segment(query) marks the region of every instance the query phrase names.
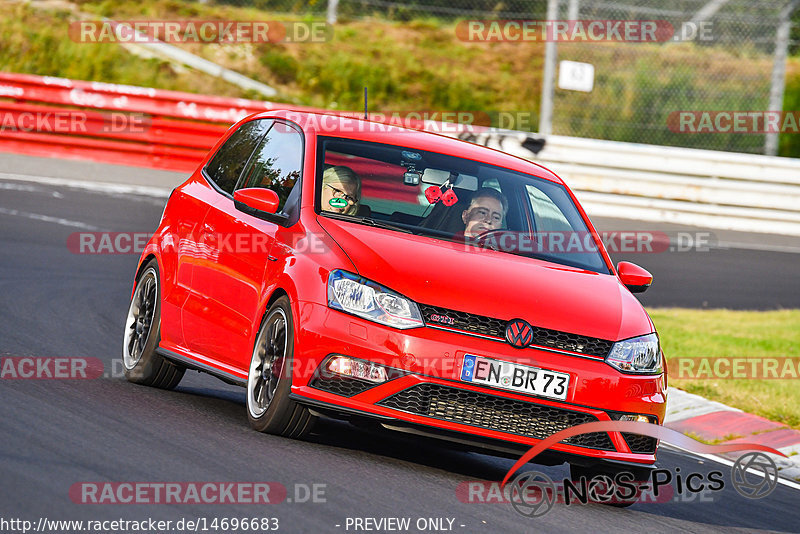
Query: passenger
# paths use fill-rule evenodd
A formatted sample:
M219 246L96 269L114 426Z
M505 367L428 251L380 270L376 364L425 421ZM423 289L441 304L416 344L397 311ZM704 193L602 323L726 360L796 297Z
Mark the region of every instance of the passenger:
M325 170L323 174L321 200L322 198L321 209L330 212L348 215L356 215L359 210L361 193L361 181L357 174L351 169L345 166L334 166ZM331 204L332 199L344 199L348 204L344 206L336 206Z
M483 187L476 192L472 199L468 208L462 212L462 220L465 225L464 236L468 238L475 238L488 231L499 229L502 227L503 221L508 209L508 203L506 197L494 188L487 187Z

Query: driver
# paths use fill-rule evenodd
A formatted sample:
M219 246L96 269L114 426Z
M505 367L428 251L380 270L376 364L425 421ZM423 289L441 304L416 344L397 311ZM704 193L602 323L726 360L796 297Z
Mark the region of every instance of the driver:
M471 201L469 207L462 212L462 220L465 225L464 236L468 238L475 238L486 232L501 228L506 213L508 209L508 202L505 196L494 188L487 187L483 187L476 192Z

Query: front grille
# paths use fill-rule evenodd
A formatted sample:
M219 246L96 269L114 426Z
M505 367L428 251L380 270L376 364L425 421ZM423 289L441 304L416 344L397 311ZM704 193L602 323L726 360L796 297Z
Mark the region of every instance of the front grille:
M543 439L558 431L583 423L598 421L595 417L589 414L471 391L434 384L419 384L378 401L378 405L432 418L539 439ZM607 433L590 433L566 439L565 443L594 449L616 450Z
M622 433L622 435L632 452L637 453L656 453L657 439L647 436L630 433Z
M432 324L438 326L455 328L484 335L505 339L505 331L507 321L448 309L434 306L424 305L420 305L420 309L426 324ZM436 315L448 318L447 322L431 320L431 317Z
M455 329L477 334L490 336L505 342L505 335L506 325L508 321L439 307L421 304L420 307L425 323L439 327ZM613 345L612 341L533 326L533 340L531 344L606 358ZM431 320L435 316L439 316L439 320Z
M335 375L327 377L321 376L317 376L308 383L310 387L345 397L352 397L378 385L377 383Z

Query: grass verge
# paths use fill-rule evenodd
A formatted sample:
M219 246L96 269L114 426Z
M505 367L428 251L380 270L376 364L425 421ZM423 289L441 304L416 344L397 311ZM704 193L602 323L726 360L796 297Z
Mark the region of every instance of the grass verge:
M650 313L658 331L666 357L672 361L683 358L800 358L800 310L753 311L667 309L650 309ZM786 374L787 378L777 379L737 379L711 378L677 379L674 375L669 378L670 385L778 422L800 429L800 378L793 378L791 374Z

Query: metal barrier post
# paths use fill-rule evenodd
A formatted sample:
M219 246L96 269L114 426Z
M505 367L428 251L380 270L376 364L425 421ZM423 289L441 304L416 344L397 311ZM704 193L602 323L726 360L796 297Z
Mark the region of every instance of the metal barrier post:
M555 76L557 56L557 45L555 41L555 35L548 31L547 40L545 46L545 56L542 89L539 128L539 133L544 136L550 135L552 131L553 104ZM548 0L547 15L547 22L557 20L558 12L558 0Z

